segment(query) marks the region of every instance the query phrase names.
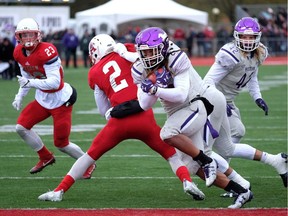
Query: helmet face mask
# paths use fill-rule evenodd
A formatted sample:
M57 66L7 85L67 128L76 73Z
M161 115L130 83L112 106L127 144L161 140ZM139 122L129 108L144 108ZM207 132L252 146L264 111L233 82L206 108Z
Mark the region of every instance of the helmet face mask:
M92 38L89 44L89 57L93 65L98 63L103 57L112 52L113 52L114 46L116 43L114 39L109 35L105 34L99 34Z
M145 69L151 69L156 67L164 60L167 55L167 51L169 46L169 42L168 36L165 31L159 28L155 27L150 27L138 33L135 40L136 44L136 49L139 55L141 63Z
M19 43L24 46L25 49L30 50L34 50L41 40L41 32L40 32L38 24L34 19L30 18L26 18L24 19L23 19L19 22L15 31L15 37L18 42Z
M250 17L245 17L240 20L239 20L235 26L233 35L235 39L236 46L241 50L245 52L250 52L258 48L260 43L261 35L261 31L260 26L256 20Z

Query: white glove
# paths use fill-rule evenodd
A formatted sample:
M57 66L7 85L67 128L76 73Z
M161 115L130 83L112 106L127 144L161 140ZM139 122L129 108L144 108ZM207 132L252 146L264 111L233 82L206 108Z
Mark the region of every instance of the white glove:
M22 103L23 97L16 95L14 101L13 100L12 105L18 112L22 107Z
M26 78L21 76L17 75L19 85L21 86L19 87L25 88L29 88L30 87L30 83L29 79Z
M114 108L112 107L108 109L105 114L105 117L107 121L111 118L111 114L110 116L111 110Z
M113 51L117 53L122 57L123 57L123 56L127 51L127 49L125 45L121 43L118 43L114 45Z

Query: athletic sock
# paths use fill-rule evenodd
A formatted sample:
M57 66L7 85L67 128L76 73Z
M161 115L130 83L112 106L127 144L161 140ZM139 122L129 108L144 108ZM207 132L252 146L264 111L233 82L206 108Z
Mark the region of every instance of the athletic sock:
M176 174L181 181L182 182L185 180L192 182L192 180L190 176L189 172L186 166L182 166L178 168L176 172Z
M247 192L247 189L243 188L242 186L235 182L231 180L230 180L228 184L224 189L225 190L229 192L233 191L234 192L238 194L244 193Z
M195 161L201 166L203 166L212 162L212 159L206 155L204 154L202 150L200 150L200 153L194 158L192 159Z
M75 181L70 175L66 175L59 185L58 186L54 191L56 192L62 190L65 192L73 185Z
M52 153L45 147L47 146L43 146L37 153L38 153L40 159L50 159L52 155Z

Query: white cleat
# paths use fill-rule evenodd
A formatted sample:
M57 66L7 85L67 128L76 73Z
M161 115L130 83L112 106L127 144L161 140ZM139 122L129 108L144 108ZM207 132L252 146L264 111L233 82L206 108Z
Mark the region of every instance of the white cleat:
M38 197L38 200L45 201L52 201L57 202L62 201L62 199L64 192L65 191L61 190L56 192L54 191L50 191L43 194Z
M232 180L240 185L245 189L251 189L250 184L250 182L248 181L238 174L238 175L231 179ZM233 192L228 192L221 194L220 197L230 198L237 197L238 195L237 193Z
M203 171L205 175L206 185L208 187L210 187L216 179L217 173L217 164L215 160L213 159L212 158L212 162L202 167Z
M273 165L275 161L275 165L274 166L278 173L282 179L284 186L285 187L287 187L287 154L283 153L279 153L278 155L277 153L277 157L273 163Z
M205 195L197 186L194 182L189 182L191 181L184 180L183 182L183 186L184 192L190 196L194 197L193 198L193 199L198 200L203 200L205 199Z
M239 194L237 198L235 199L234 204L233 204L227 207L230 209L238 209L242 207L243 207L244 204L252 200L253 198L253 193L249 190L247 190L247 192Z

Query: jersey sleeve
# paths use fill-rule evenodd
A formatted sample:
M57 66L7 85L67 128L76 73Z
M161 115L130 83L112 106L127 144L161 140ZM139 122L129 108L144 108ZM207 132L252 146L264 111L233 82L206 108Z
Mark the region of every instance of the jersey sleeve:
M93 70L94 66L92 66L89 71L88 74L88 84L91 89L94 90L95 88L96 83L94 79L95 78L94 71Z
M215 61L225 69L225 70L232 71L235 66L240 62L239 58L240 52L238 48L233 44L235 43L229 43L225 45L218 51L218 52L215 57Z
M124 45L126 46L127 50L127 51L132 52L136 52L136 49L134 44L130 43L125 43Z
M134 63L131 69L132 76L133 80L133 82L137 85L141 84L142 80L144 80L146 76L145 70L144 70L143 66L142 66L140 61L138 61Z
M96 85L94 85L94 96L97 108L98 108L100 115L105 116L105 114L110 107L111 107L110 102L105 93Z
M44 65L48 65L52 64L58 60L58 53L57 49L53 44L49 43L41 43L41 48L39 52L38 53L38 57Z

